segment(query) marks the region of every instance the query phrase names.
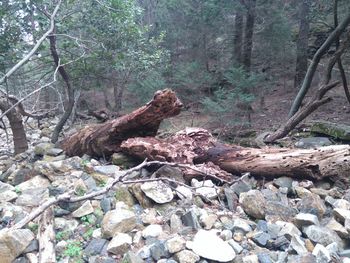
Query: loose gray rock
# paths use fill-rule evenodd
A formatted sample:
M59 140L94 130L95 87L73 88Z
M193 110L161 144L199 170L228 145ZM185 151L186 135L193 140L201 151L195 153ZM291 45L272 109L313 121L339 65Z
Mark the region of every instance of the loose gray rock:
M227 262L232 260L235 258L236 254L232 247L217 236L214 232L210 231L203 230L199 230L191 243L187 243L186 246L198 255L207 259L213 260L221 262Z
M238 218L236 220L235 218L233 222L233 226L232 230L235 231L239 230L245 232L243 233L247 233L251 231L252 231L252 230L251 226L246 222L248 221Z
M314 225L319 225L319 221L317 216L313 214L304 213L300 213L295 216L294 221L295 225L301 228L305 226Z
M290 248L297 252L298 255L303 255L309 252L305 246L305 242L297 235L293 235L291 239Z
M330 254L328 250L322 245L317 243L312 253L317 258L317 262L320 263L329 263L331 260L332 259Z
M26 229L18 229L14 230L2 229L4 230L0 230L0 248L1 262L7 263L11 263L14 259L22 253L34 238L33 234L30 230Z
M128 251L132 242L132 238L128 234L122 233L117 233L110 242L107 247L107 251L110 253L117 255L122 255Z
M170 253L175 253L180 251L185 248L185 246L186 240L183 238L177 235L176 236L172 238L167 240L165 243L165 245L167 249Z
M334 242L337 242L340 246L341 247L343 246L342 241L338 235L333 231L325 227L324 227L312 225L307 227L303 228L303 233L312 241L316 243L318 243L324 246L326 246Z
M346 219L350 219L350 210L335 208L333 211L334 216L341 222L344 223Z
M88 200L84 202L81 207L80 207L72 213L72 216L78 218L88 215L94 212L94 208L92 206L90 201Z
M167 249L164 241L156 241L150 248L151 255L154 260L158 260L162 258L166 258L170 257L169 251Z
M200 259L200 257L191 251L189 250L183 250L177 253L176 253L174 257L177 262L182 263L194 263L199 261Z
M321 147L324 146L328 146L333 144L331 140L330 140L326 137L309 137L305 138L301 138L298 142L295 143L296 148L300 148L304 149Z
M55 217L54 219L54 223L55 229L60 230L74 232L74 230L78 227L79 223L77 220L73 219L71 219L71 220L60 217Z
M99 255L100 255L103 249L104 248L108 241L106 239L102 239L98 238L99 239L92 239L88 244L84 250L84 255L88 256Z
M350 235L349 234L346 228L333 218L331 218L327 223L325 226L330 229L337 233L341 238L348 239Z
M270 235L264 232L260 231L259 231L255 233L254 233L252 237L253 241L258 245L264 247L265 247L269 239L271 238Z
M335 208L343 209L348 210L350 210L350 202L344 199L338 199L334 201L332 205Z
M193 196L192 190L187 187L181 185L176 188L176 192L177 196L181 199L187 199L192 200Z
M189 226L195 229L197 229L201 228L195 211L193 210L195 209L190 209L189 211L184 214L181 218L182 221L185 226Z
M128 251L124 256L122 262L125 263L142 263L144 262L141 257L140 257L134 253L130 251Z
M173 200L174 196L172 191L170 187L164 183L160 181L156 181L154 182L148 182L144 183L141 185L141 189L144 193L144 194L155 202L159 204L162 204L167 203Z
M205 228L203 229L209 230L213 227L218 218L218 216L214 214L205 214L200 216L200 221L201 225Z
M95 166L94 168L95 172L105 175L121 175L122 173L119 167L115 165L106 165L104 166Z
M180 231L182 228L183 227L182 222L180 216L176 215L177 214L172 214L170 218L170 225L171 231L172 233L176 233L180 232Z
M162 226L160 225L153 224L148 226L142 231L142 236L145 238L154 237L158 237L162 232Z
M280 187L284 187L288 188L289 191L292 187L293 179L289 177L283 176L275 179L274 179L273 183L277 186Z
M299 212L294 208L293 208L288 205L284 205L283 203L274 201L267 201L265 214L266 220L269 218L273 218L274 220L272 221L279 220L285 221L289 221Z
M135 213L129 210L121 208L117 208L114 210L108 211L103 218L101 225L101 229L103 237L112 237L117 233L121 233L125 232L130 231L136 226L136 217Z
M281 236L285 236L288 240L292 240L291 239L294 235L301 236L302 233L300 231L294 224L288 222L278 221L277 220L276 225L277 225L281 227L281 229L278 235Z
M39 143L39 144L35 146L34 151L35 155L39 156L43 156L43 155L47 154L47 153L50 149L54 148L54 144L50 143Z
M215 199L217 196L217 191L216 187L212 181L210 180L206 180L201 182L195 179L192 179L191 184L194 187L196 187L196 193L205 197L206 198L211 199Z
M242 263L259 263L259 260L257 255L251 255L243 257L242 261L244 262Z
M230 240L228 240L227 243L233 248L236 253L236 254L240 254L243 250L243 247L237 242L232 239Z
M315 214L319 219L322 218L326 210L326 207L323 200L317 195L315 194L310 194L307 196L302 198L298 204L297 207L300 212L304 213L308 213Z
M242 206L242 207L247 214L257 219L264 219L265 217L265 211L267 203L263 195L260 191L256 190L251 190L249 191L241 194L239 198L239 202Z

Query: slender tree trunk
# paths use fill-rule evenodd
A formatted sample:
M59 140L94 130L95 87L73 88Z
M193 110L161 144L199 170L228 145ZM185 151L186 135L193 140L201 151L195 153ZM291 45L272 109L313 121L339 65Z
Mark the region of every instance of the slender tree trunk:
M68 74L63 66L60 66L58 69L59 72L66 85L67 99L68 100L65 109L65 111L55 128L52 135L51 142L56 143L58 140L59 135L70 116L72 112L74 105L74 90L70 82L70 78ZM51 35L49 36L50 48L51 54L54 60L56 67L59 65L59 61L60 61L56 46L56 37L55 35Z
M6 114L7 119L8 118L13 135L14 149L15 154L18 154L23 152L27 150L28 148L28 144L27 142L25 130L23 125L22 118L21 114L14 108ZM8 110L12 107L12 103L9 102L5 96L1 96L0 99L0 110L4 112Z
M243 30L243 15L242 10L238 9L236 12L235 19L234 44L234 55L233 53L236 63L239 65L241 65L242 61L242 56Z
M319 48L314 56L312 61L308 69L302 85L293 103L289 113L289 119L299 110L301 104L311 85L311 83L319 63L322 57L327 51L337 38L339 38L349 24L350 22L350 11L348 8L348 13L344 20L340 23L330 35L320 48Z
M124 90L124 87L123 87L119 85L115 84L113 88L114 102L115 103L114 106L113 110L117 113L119 114L122 109L122 102Z
M346 74L342 63L342 59L340 57L337 63L339 71L340 71L341 76L344 90L346 97L349 103L350 103L350 94L349 90L348 85ZM333 12L334 16L334 27L335 29L338 25L339 24L338 19L338 0L334 0L334 4L333 8L334 8ZM336 48L338 49L340 45L340 40L339 36L336 40Z
M253 44L253 39L254 27L256 11L256 0L247 0L246 5L247 5L247 9L246 22L244 38L243 53L243 65L246 71L250 73L251 65L251 60Z
M299 14L300 18L299 27L299 31L297 43L297 48L296 69L295 74L294 87L297 88L301 86L302 82L305 77L307 71L308 63L308 59L307 55L308 47L309 24L310 0L300 0Z

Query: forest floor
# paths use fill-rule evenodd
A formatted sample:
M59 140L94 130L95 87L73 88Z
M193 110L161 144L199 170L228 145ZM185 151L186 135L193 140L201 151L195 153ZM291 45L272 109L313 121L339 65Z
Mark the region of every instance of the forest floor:
M248 127L243 124L239 123L228 131L230 141L232 141L232 137L243 135L242 137L252 132L257 135L266 132L270 132L279 128L287 119L291 105L296 95L297 91L293 92L290 88L286 88L280 84L265 92L263 105L259 97L252 105L253 111L251 114L251 126ZM297 126L303 128L309 127L313 121L327 121L335 123L350 125L350 105L347 100L342 86L339 86L329 92L328 96L332 98L332 101L322 106L305 119L302 123ZM180 115L164 121L163 129L168 133L176 132L188 126L205 128L209 130L220 137L223 129L224 131L226 121L222 122L217 122L207 115L204 110L184 110ZM304 101L307 102L314 93L317 87L313 87L308 93ZM229 139L224 134L221 139Z

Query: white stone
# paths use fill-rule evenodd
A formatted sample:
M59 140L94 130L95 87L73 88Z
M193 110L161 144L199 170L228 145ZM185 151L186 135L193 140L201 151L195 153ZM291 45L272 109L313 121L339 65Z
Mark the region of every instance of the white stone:
M309 252L305 246L305 242L297 235L293 235L291 239L290 248L291 248L296 251L298 255L303 255Z
M46 188L50 185L50 181L47 179L41 176L36 176L16 186L16 190L17 189L22 192L23 192L26 190L35 189L39 187L42 188Z
M164 183L160 181L157 181L153 182L148 182L144 183L141 185L141 189L145 194L148 197L154 201L159 204L167 203L173 200L174 196L172 191L170 187Z
M333 204L333 207L336 208L348 210L350 210L350 202L344 199L340 199L336 200Z
M199 181L195 179L192 179L191 184L194 187L196 187L196 193L205 197L209 199L213 199L217 197L217 191L215 187L215 186L211 180Z
M1 230L0 231L0 256L1 254L0 262L7 263L11 263L16 257L20 255L29 244L34 238L34 236L32 232L28 229L19 229L11 230L7 229L3 229Z
M251 255L243 257L243 263L259 263L259 260L257 255Z
M213 260L221 262L227 262L232 260L235 258L236 254L232 247L227 243L218 237L214 231L199 230L195 236L192 243L186 243L186 246L194 251L198 255L207 259Z
M193 196L192 190L187 187L181 185L176 188L176 192L177 196L181 199L187 199L192 200Z
M166 241L165 244L166 247L170 253L175 253L180 251L185 248L185 245L186 241L181 237L177 235L177 236L174 237Z
M96 239L102 238L102 235L101 228L97 228L99 229L95 229L92 234L92 237Z
M117 233L109 243L107 247L107 251L110 253L118 255L122 255L129 250L130 246L132 242L132 238L128 234L122 233Z
M114 210L108 211L105 215L102 221L101 225L102 235L107 238L109 237L113 237L115 233L120 232L124 232L131 231L136 225L136 216L134 212L126 209L121 208L117 208Z
M300 227L311 225L319 225L319 221L316 215L307 213L300 213L295 216L295 224Z
M332 258L329 252L324 246L320 244L316 244L316 245L312 253L314 255L315 255L318 260L318 262L330 262Z
M81 207L80 207L72 213L72 216L78 218L88 215L94 212L94 210L92 206L90 201L89 200L85 202L84 202Z
M142 236L145 238L152 237L158 237L162 232L162 226L160 225L152 224L154 225L150 225L145 228L142 232Z
M200 257L191 251L187 250L183 250L175 254L175 258L177 262L182 263L194 263L200 260Z

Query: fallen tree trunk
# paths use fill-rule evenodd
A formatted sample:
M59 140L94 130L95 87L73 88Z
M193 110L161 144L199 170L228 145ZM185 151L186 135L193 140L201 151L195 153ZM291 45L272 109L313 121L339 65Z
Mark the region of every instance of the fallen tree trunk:
M121 144L122 150L127 153L140 158L147 158L151 160L156 160L181 163L194 164L211 162L223 170L235 174L240 174L249 171L252 175L270 178L281 176L317 180L328 178L334 181L341 181L348 184L350 179L348 177L350 170L350 145L336 145L311 149L268 148L261 149L247 148L231 145L221 144L215 141L209 133L202 129L197 130L192 129L193 132L183 131L166 140L162 140L151 137L139 138L131 138Z
M129 138L141 136L155 136L162 120L166 118L174 116L180 113L183 104L178 99L173 91L167 89L165 90L156 92L153 99L144 106L128 114L114 120L111 120L104 123L88 126L63 140L61 146L66 152L67 155L71 156L75 155L82 156L83 154L87 154L91 156L107 156L119 151L120 149L120 144L125 140Z

